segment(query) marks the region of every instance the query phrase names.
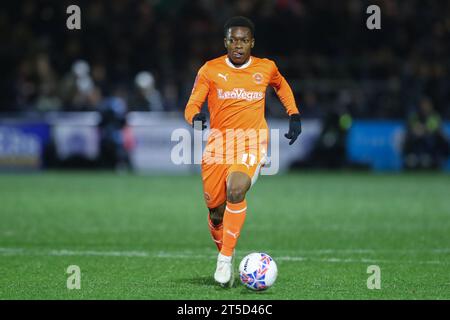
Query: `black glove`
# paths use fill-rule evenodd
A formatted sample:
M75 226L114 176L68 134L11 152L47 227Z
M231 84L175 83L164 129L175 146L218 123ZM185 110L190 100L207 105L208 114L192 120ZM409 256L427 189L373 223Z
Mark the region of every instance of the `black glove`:
M300 114L293 114L290 116L289 125L289 132L284 136L288 139L290 139L289 145L292 145L296 140L301 133L302 132Z
M202 113L199 113L194 116L192 121L192 125L194 129L199 129L198 124L197 126L194 124L198 121L201 121L202 125L201 131L202 130L206 128L207 128L206 124L206 114Z

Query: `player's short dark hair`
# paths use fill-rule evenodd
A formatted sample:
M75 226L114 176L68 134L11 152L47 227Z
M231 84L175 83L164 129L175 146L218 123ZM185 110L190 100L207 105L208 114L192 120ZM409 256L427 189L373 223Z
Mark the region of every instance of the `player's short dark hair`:
M254 23L249 19L243 16L236 16L231 18L225 23L224 28L224 34L226 37L229 28L234 27L246 27L250 29L252 36L254 36L255 28Z

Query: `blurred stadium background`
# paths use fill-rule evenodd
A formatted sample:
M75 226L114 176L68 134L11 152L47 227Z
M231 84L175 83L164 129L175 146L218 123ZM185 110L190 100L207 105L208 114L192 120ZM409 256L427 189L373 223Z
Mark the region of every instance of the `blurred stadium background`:
M2 3L0 13L0 173L0 203L0 298L177 298L194 299L413 298L449 298L448 276L450 232L448 187L450 119L450 1L278 0L129 0L43 1L21 0ZM202 196L199 166L173 164L169 157L176 142L170 140L174 128L190 129L182 116L197 70L206 60L224 54L222 25L232 15L246 15L256 23L254 55L274 59L292 87L303 116L303 133L293 147L280 137L280 175L262 178L249 194L250 214L240 241L238 258L250 250L268 250L279 264L280 276L277 285L266 295L249 295L245 290L221 292L211 280L216 255L206 227L206 210ZM269 126L287 132L288 118L272 89L268 88L266 110ZM75 263L82 266L84 290L74 293L65 288L67 265ZM383 289L378 293L366 289L367 264L381 264L383 272ZM81 30L66 29L66 8L74 3L81 8ZM367 7L373 3L381 7L381 30L366 29Z
M138 171L162 170L169 172L189 171L191 167L173 167L167 157L172 145L168 136L174 128L185 127L182 114L198 69L206 60L224 54L222 25L231 15L244 15L253 19L257 27L254 55L274 59L292 87L304 117L305 129L299 144L290 150L282 143L282 170L292 167L360 167L375 170L399 171L408 168L449 170L448 147L450 104L449 53L450 5L444 1L302 1L298 0L190 1L175 0L159 1L139 0L119 1L20 1L4 3L0 16L2 78L0 85L0 168L100 167L113 165L113 153L121 160L129 153L131 166ZM273 90L268 90L267 115L273 127L285 128L287 118ZM371 4L379 4L382 14L382 30L368 30L366 8ZM81 30L68 30L66 9L71 3L81 6ZM114 151L115 143L124 146L124 151ZM97 130L102 120L104 130ZM114 128L126 129L118 134Z

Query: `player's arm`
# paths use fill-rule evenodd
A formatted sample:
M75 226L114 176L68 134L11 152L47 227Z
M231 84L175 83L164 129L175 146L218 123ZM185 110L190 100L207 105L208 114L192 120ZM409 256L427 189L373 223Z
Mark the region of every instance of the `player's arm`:
M290 117L289 124L289 132L284 136L291 141L289 143L291 146L296 140L302 131L301 126L301 119L299 111L296 105L295 99L292 91L289 85L285 79L281 74L275 64L273 64L273 70L271 80L269 83L274 89L281 102L285 108L287 113Z
M201 120L202 129L206 129L205 121L206 123L206 115L200 112L203 104L208 94L209 90L209 82L206 73L206 64L200 68L196 77L192 91L189 99L185 109L185 118L188 123L194 127L194 123Z

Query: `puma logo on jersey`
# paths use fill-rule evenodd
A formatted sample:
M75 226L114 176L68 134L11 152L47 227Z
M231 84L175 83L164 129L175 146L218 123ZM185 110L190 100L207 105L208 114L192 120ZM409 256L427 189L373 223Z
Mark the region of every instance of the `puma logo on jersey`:
M226 81L227 81L227 78L228 74L225 74L225 75L221 73L218 73L218 76L222 78Z
M245 89L241 88L234 88L233 90L229 91L223 91L223 89L217 89L218 100L219 99L223 100L230 99L241 99L249 101L255 101L260 100L264 98L264 92L256 91L246 91Z

